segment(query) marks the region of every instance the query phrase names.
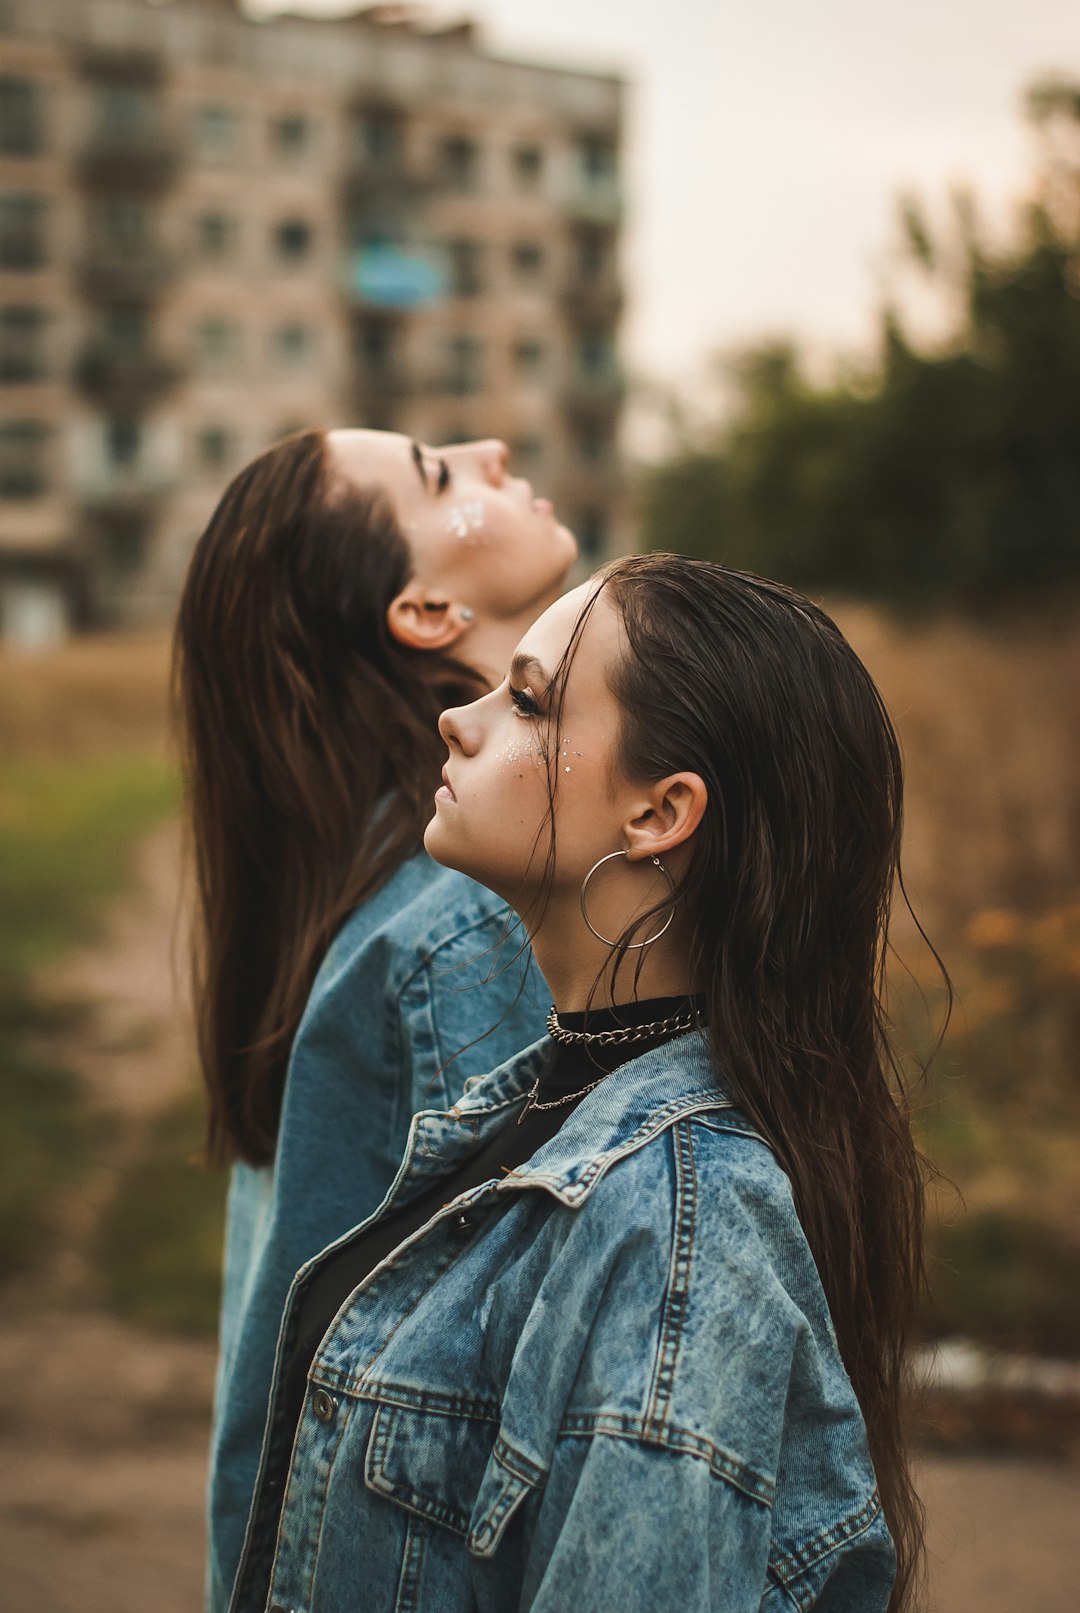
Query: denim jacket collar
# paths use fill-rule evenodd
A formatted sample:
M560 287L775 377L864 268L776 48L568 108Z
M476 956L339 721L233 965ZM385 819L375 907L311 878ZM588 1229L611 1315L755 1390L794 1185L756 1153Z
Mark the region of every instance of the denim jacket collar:
M703 1037L695 1030L650 1050L616 1069L570 1112L559 1131L525 1163L495 1185L496 1193L533 1187L545 1189L571 1208L580 1206L612 1163L635 1150L690 1112L734 1108L717 1079ZM521 1105L551 1055L552 1043L547 1036L487 1076L467 1085L464 1095L449 1113L426 1111L415 1117L401 1168L377 1216L405 1202L456 1167L508 1121L508 1111ZM733 1115L732 1124L753 1136L749 1123Z

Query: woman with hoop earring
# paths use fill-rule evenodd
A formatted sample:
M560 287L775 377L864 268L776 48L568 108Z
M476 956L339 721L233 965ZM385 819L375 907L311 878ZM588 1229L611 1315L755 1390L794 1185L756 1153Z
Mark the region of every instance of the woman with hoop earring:
M425 842L433 857L500 892L522 917L553 998L548 1037L468 1087L451 1111L416 1116L398 1178L377 1214L298 1274L285 1309L267 1442L231 1613L302 1607L306 1613L507 1613L675 1613L913 1613L922 1535L902 1431L905 1343L920 1270L920 1169L880 1010L879 971L899 847L902 779L897 739L870 677L829 617L799 594L760 579L680 556L625 558L545 612L522 639L498 688L440 719L449 757Z

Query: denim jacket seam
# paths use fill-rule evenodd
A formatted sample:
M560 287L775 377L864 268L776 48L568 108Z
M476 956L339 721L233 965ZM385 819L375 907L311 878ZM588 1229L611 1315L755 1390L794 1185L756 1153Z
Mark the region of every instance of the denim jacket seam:
M628 1440L706 1462L713 1476L732 1485L751 1500L771 1510L775 1497L775 1483L708 1438L682 1426L670 1423L658 1425L647 1418L627 1413L568 1413L559 1429L558 1438L605 1437Z
M675 1176L675 1199L669 1272L664 1297L659 1346L647 1403L646 1422L662 1429L668 1414L688 1304L697 1202L697 1180L692 1135L688 1120L678 1119L668 1129Z
M770 1566L778 1581L789 1591L814 1568L842 1546L846 1545L868 1530L882 1513L879 1494L875 1488L862 1506L854 1513L824 1530L801 1546L784 1551L775 1549L770 1554Z
M421 1414L499 1423L501 1415L500 1402L464 1395L446 1395L436 1391L409 1388L401 1385L372 1382L364 1375L351 1375L324 1364L312 1372L312 1380L368 1403Z
M500 918L499 911L491 911L474 918L466 920L463 915L455 915L455 928L428 947L420 952L418 960L408 975L394 987L394 993L399 999L405 993L418 975L429 970L439 953L476 930L481 928Z

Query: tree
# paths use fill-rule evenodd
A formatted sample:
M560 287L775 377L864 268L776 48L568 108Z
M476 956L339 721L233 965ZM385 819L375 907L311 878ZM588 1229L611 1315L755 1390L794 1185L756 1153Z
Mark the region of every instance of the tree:
M688 447L650 475L643 490L646 544L705 555L793 582L900 599L939 599L967 605L1044 591L1080 577L1080 86L1046 81L1028 92L1027 111L1040 135L1040 161L1011 245L992 251L981 236L971 198L957 198L949 236L935 237L916 202L902 202L903 264L954 297L961 311L950 340L932 352L918 349L894 305L881 313L880 358L868 385L845 380L826 387L809 383L794 345L775 342L743 353L729 366L738 401L729 422L702 446Z

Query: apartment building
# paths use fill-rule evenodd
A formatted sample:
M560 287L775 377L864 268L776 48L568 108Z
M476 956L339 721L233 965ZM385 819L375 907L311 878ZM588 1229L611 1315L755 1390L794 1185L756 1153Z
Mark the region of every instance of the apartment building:
M231 0L0 0L0 631L42 641L82 622L161 620L174 602L191 548L229 476L262 447L297 427L352 423L399 429L433 443L492 433L509 441L515 466L555 501L591 561L625 545L616 441L624 387L618 360L621 84L618 78L494 58L468 23L436 32L409 8L378 6L334 22L287 15L257 23Z

